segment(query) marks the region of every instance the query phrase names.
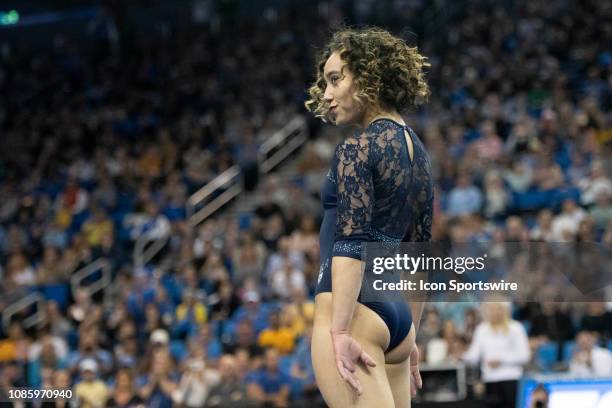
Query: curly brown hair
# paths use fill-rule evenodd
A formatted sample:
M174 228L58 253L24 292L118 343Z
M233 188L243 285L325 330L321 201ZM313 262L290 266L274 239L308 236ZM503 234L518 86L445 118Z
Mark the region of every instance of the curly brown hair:
M323 100L326 84L324 77L324 65L333 52L337 52L353 74L357 90L355 97L362 106L379 106L385 109L396 109L400 112L413 109L426 101L430 93L423 69L430 66L426 58L419 53L417 47L411 47L403 40L380 28L370 27L361 29L345 29L335 32L327 46L320 53L316 61L317 78L309 90L309 98L305 103L306 108L316 116L325 120L327 112L327 103Z

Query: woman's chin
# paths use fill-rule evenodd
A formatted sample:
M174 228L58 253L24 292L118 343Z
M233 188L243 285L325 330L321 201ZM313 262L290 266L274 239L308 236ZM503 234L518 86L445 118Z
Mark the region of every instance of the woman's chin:
M332 123L337 126L343 126L347 125L346 120L342 117L338 115L334 115L332 119Z
M330 123L336 126L347 127L353 126L357 124L358 123L353 120L353 118L349 116L349 117L336 114L330 116Z

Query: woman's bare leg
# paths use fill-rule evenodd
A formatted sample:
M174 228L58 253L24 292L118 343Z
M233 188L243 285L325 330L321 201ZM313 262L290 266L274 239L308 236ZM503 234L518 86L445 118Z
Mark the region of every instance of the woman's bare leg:
M387 347L389 340L389 332L383 320L374 312L361 304L357 304L351 325L350 334L376 362L376 367L365 367L359 364L356 374L363 388L363 393L359 396L340 376L336 367L330 333L332 308L332 298L331 293L321 293L315 297L315 316L312 341L312 359L318 386L327 404L332 408L359 407L393 408L395 406L385 367L385 358L383 350Z
M409 408L411 403L410 376L410 353L415 344L415 329L413 324L407 337L395 348L385 355L386 362L385 367L388 379L392 392L396 408Z

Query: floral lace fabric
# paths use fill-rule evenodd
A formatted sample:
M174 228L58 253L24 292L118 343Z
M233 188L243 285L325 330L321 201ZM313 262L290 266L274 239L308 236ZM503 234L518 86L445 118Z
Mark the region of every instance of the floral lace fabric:
M429 158L424 146L412 130L388 119L379 119L371 124L363 133L347 138L337 146L334 157L330 174L332 182L337 185L337 213L333 252L333 256L345 256L361 259L362 242L384 242L392 244L409 241L425 242L431 240L431 231L433 207L433 183ZM413 160L410 159L404 128L408 133L413 145Z

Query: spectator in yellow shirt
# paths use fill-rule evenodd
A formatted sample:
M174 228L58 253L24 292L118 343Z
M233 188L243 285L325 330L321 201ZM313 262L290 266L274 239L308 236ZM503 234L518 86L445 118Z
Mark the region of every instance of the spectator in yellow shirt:
M269 315L270 326L262 331L259 336L258 343L260 347L271 347L277 350L281 354L288 354L292 352L295 346L295 339L296 335L293 329L289 327L281 325L280 312L278 311L274 311Z
M191 289L185 289L183 296L183 302L176 308L176 316L178 321L188 320L188 321L199 325L207 322L207 310L204 304L198 298L197 294Z
M0 362L7 362L15 360L20 361L18 362L26 361L28 355L29 345L30 342L26 336L22 326L17 320L10 323L7 331L8 337L4 340L0 340Z
M108 235L112 235L114 231L114 227L112 222L101 209L96 207L94 208L92 217L83 224L82 231L84 234L87 242L90 246L95 247L100 246L103 236Z
M291 327L296 336L301 336L308 324L311 324L314 318L314 303L307 298L306 291L302 288L296 288L292 291L291 298L291 303L286 304L283 308L281 319L281 325Z
M91 358L85 358L80 364L80 368L83 380L76 385L75 390L75 394L79 401L79 406L83 408L100 408L105 406L108 395L108 389L105 383L99 379L97 379L98 365L95 359Z

